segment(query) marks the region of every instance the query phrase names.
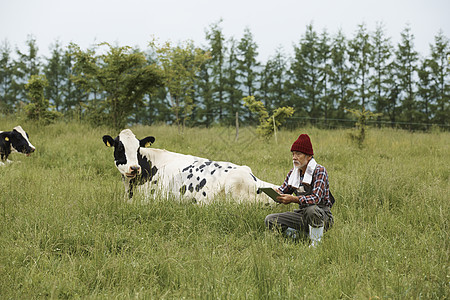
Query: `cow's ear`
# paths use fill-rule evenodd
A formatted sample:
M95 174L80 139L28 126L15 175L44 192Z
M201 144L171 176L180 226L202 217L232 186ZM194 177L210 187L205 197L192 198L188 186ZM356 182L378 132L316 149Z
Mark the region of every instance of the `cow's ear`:
M140 147L145 147L145 148L149 147L154 143L155 139L153 136L150 136L140 140Z
M114 140L111 136L107 135L104 135L103 137L103 141L107 147L111 147L114 146Z

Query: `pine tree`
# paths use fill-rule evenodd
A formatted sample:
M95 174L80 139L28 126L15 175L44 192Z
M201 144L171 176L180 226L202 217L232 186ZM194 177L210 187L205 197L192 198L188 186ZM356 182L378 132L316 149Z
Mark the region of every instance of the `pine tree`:
M65 111L67 116L68 113L77 120L81 119L83 115L85 107L89 97L89 93L85 91L83 87L75 84L76 78L82 74L78 74L74 67L75 62L70 52L70 48L66 48L64 52L63 62L64 72L69 75L63 87L64 98L63 107L63 111ZM98 93L98 88L93 87L94 93Z
M46 79L47 77L48 84L45 90L45 95L55 107L56 111L60 111L63 109L64 97L64 87L65 83L69 78L68 70L65 68L63 60L64 60L64 53L62 49L59 41L56 41L51 50L51 57L47 59L47 63L44 67L44 72Z
M403 122L411 123L407 127L411 129L415 127L412 123L418 122L418 112L417 103L415 98L416 90L416 80L417 72L418 54L414 49L414 36L411 32L410 28L407 26L401 34L401 41L398 45L395 61L396 77L400 89L401 113L400 117Z
M274 56L268 59L265 65L260 74L260 87L259 92L261 100L264 104L265 108L270 112L277 108L283 106L287 102L286 91L285 83L287 79L287 59L281 48L278 48Z
M229 113L227 115L225 124L234 124L235 119L235 115L238 114L240 119L243 111L241 104L240 105L243 93L240 88L241 84L239 80L239 76L238 67L239 66L237 42L233 37L228 40L229 47L228 47L226 64L225 67L225 88L227 99L226 103L227 107L226 109Z
M238 73L242 83L244 87L244 95L249 96L255 95L258 88L257 83L258 72L257 70L260 64L257 60L258 53L257 50L257 44L253 41L253 36L249 28L244 29L244 35L241 39L237 47L238 51Z
M435 100L435 93L433 93L433 86L431 78L430 69L429 65L430 61L425 59L421 64L417 71L418 73L418 89L417 93L418 107L421 113L421 118L420 122L424 122L424 123L428 124L430 123L432 107L434 98Z
M226 47L224 43L225 39L220 24L223 20L220 20L216 23L212 24L206 34L206 39L209 43L209 49L207 50L211 56L207 66L210 68L210 77L212 85L212 96L214 105L209 105L205 106L219 113L218 117L220 122L222 120L224 113L227 114L225 102L225 84L226 86L225 73ZM214 111L207 111L206 114L212 114Z
M289 86L290 86L292 93L292 106L298 114L314 118L320 117L320 109L319 102L321 90L320 83L320 75L319 43L319 39L317 34L314 29L312 24L308 25L305 33L302 38L299 46L294 46L295 57L291 65L291 71L292 79Z
M0 113L6 113L8 114L13 112L15 103L16 101L15 92L13 88L14 76L14 62L11 57L11 49L9 44L6 39L2 44L0 50Z
M25 89L25 86L31 77L33 75L37 75L40 73L41 65L40 58L38 55L38 48L36 44L36 39L30 34L26 42L27 48L27 52L23 53L19 50L17 50L18 59L14 67L15 73L15 79L13 82L13 88L17 90L17 94L15 96L21 101L26 101L27 97L27 93Z
M196 88L195 87L196 95L196 106L194 109L196 112L196 124L205 126L209 127L215 122L217 109L216 104L213 97L214 89L214 84L212 79L211 72L210 62L206 61L200 68L195 82Z
M322 113L322 116L325 120L326 123L329 118L333 117L333 113L335 108L334 101L334 97L332 96L331 85L331 77L332 73L331 60L331 51L330 38L326 30L324 30L321 35L319 40L318 49L319 68L320 72L319 83L320 81L319 87L321 91L320 105Z
M391 86L390 79L393 73L391 61L391 57L393 53L393 48L390 42L390 39L385 36L384 28L382 24L378 24L376 29L371 38L373 46L370 59L373 72L370 77L370 78L371 102L376 111L387 115L389 104L389 95ZM381 114L378 120L381 121Z
M331 47L331 77L330 75L331 89L330 96L336 99L337 107L336 117L342 119L346 116L345 108L354 107L356 106L352 103L353 97L352 98L353 92L351 89L352 75L349 65L349 59L347 41L347 39L340 29L333 39Z
M444 36L444 34L441 29L436 36L434 45L431 45L431 58L426 60L429 67L430 78L432 83L431 87L432 95L435 101L435 110L433 111L434 117L434 121L439 124L449 125L450 121L449 119L450 113L450 56L449 58L450 50L450 43L448 38Z
M359 25L355 36L349 43L349 60L351 64L354 80L354 84L353 89L355 97L360 100L360 108L365 110L368 103L370 92L369 76L370 68L370 62L372 47L370 41L369 34L364 23Z

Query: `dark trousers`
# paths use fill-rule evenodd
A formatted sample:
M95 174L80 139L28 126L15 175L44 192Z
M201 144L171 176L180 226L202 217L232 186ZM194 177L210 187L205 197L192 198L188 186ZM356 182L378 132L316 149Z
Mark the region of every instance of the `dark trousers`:
M313 227L320 227L324 226L325 231L329 229L334 223L332 214L330 208L327 206L312 205L297 209L292 212L275 213L266 216L265 221L266 226L270 229L275 228L283 232L289 227L290 227L308 234L309 230L309 224Z

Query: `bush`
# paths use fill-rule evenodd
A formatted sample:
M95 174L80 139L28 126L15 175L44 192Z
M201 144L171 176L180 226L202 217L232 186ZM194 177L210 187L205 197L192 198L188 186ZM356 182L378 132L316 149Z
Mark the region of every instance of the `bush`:
M50 107L49 100L44 98L44 88L48 85L48 81L44 75L32 75L26 87L28 91L28 97L31 102L24 107L26 113L27 119L31 120L35 120L40 122L46 125L54 122L54 121L62 116L62 114L56 111L49 110Z

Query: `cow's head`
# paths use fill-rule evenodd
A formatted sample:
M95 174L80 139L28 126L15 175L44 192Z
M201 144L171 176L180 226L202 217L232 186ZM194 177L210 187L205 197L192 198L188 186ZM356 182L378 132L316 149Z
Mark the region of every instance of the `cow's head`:
M16 152L26 154L27 156L31 154L31 153L35 151L35 147L30 143L28 134L23 130L21 126L17 126L10 132L4 132L3 138L5 142L9 143L11 147L11 152L14 153Z
M116 166L122 175L130 179L141 173L141 167L138 161L138 153L140 147L147 147L151 145L155 140L154 136L150 136L140 140L133 134L131 130L125 129L114 139L108 135L103 135L103 141L107 147L114 147L114 158Z

